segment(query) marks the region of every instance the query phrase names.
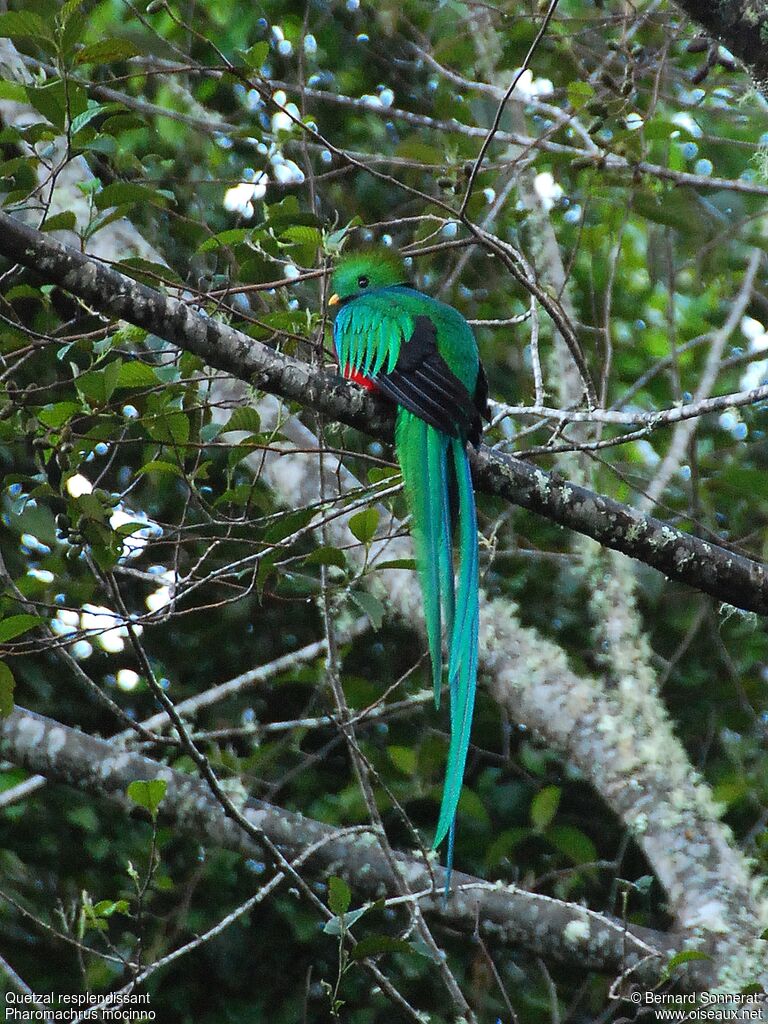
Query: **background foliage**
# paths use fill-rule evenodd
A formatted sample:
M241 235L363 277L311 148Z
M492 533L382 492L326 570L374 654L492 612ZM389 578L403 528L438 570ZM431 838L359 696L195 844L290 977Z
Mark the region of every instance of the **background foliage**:
M414 281L478 321L525 315L530 299L497 258L470 246L455 214L502 92L524 60L544 12L524 3L214 2L12 2L0 22L24 63L4 65L0 179L5 207L89 250L126 217L148 244L142 251L105 252L126 273L155 286L176 287L258 339L305 358L331 360L323 338L321 278L306 274L337 254L344 228L411 253ZM379 803L395 846L412 841L391 801L396 797L426 839L436 818L446 747L445 722L419 694L429 685L423 642L363 588L358 564L305 529L313 510L281 508L245 457L285 441L249 407L229 409L199 360L125 325L111 324L25 271L6 266L1 279L0 458L4 474L0 544L11 578L86 672L133 718L146 718L156 707L124 621L134 622L153 673L176 702L323 636L321 591L327 587L340 622L367 613L372 627L340 651L349 707L362 710L386 692L396 710L359 727L358 743L380 779ZM591 4L562 1L506 113L475 184L466 213L524 252L545 279L549 265L541 219L552 227L567 274L567 295L603 404L638 411L670 408L697 395L716 331L739 294L751 250L766 248L765 103L727 53L691 45L698 32L670 4ZM254 891L267 866L196 845L70 791L51 786L3 810L0 950L36 991L106 990L127 980L122 966L97 954L156 958L212 924ZM559 754L510 721L481 687L457 845L458 867L483 877L508 880L658 929L670 923L664 896L630 833ZM693 761L706 778L745 850L765 867L767 639L762 625L638 567L639 602L663 696ZM154 1008L162 1021L326 1020L339 966L338 943L288 888L150 981ZM197 716L205 752L219 773L280 805L341 826L368 819L333 710L321 657ZM584 548L543 519L484 499L480 507L482 579L491 594L519 600L522 620L562 646L578 672L604 670L589 602L601 578ZM762 402L701 419L660 498L657 515L762 559L768 510L766 412ZM613 439L618 443L581 455L532 454L541 465L587 476L593 488L630 504L640 504L671 442L665 425L622 442L629 427L568 428L554 436L551 419L506 418L489 436L516 451ZM6 592L0 629L21 705L107 735L120 724L77 685L77 678ZM609 979L548 965L509 949L492 952L499 978L521 1021L610 1017ZM764 380L768 296L761 271L716 366L713 393L735 392ZM523 405L534 401L530 320L476 328L494 399ZM508 1006L481 947L445 934L450 966L482 1020L509 1019ZM398 989L437 1022L451 1016L431 959L413 950L389 953L382 964ZM389 450L328 424L326 444L350 450L349 466L372 487L395 473ZM391 1008L361 969L351 968L338 989L344 1020L391 1020ZM538 330L549 405L562 399L563 369L548 318ZM371 911L359 933L398 935L402 920L392 909ZM69 946L29 920L20 907L96 951ZM354 522L359 543L369 542L379 518L366 511ZM184 769L189 761L167 744L151 751ZM10 790L23 774L6 764L0 784ZM283 730L265 725L315 719ZM148 879L154 842L160 859Z

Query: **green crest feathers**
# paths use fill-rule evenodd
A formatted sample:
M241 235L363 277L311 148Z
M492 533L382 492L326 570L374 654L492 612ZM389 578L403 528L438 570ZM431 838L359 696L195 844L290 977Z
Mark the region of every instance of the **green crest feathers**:
M331 291L344 299L360 294L365 290L394 286L407 283L408 278L403 259L398 252L384 247L352 252L340 260L332 275L331 282Z

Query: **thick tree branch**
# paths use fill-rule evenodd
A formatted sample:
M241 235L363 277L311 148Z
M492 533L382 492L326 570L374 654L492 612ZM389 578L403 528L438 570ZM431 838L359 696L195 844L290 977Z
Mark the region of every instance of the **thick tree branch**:
M632 968L632 979L650 985L658 979L667 957L681 949L678 937L635 927L627 928L620 922L582 907L453 872L454 888L446 905L443 900L444 869L434 866L435 889L427 866L413 855L397 854L398 863L425 914L471 935L479 924L481 932L498 943L524 947L537 954L586 969L618 974ZM136 779L167 781L167 791L159 811L165 820L197 840L252 856L265 856L250 837L229 818L203 781L27 710L18 707L0 723L0 756L31 771L119 804L128 813L136 809L126 795L127 786ZM308 872L323 876L331 873L343 875L361 898L376 899L399 890L380 846L370 835L346 832L256 799L245 800L241 813L273 841L286 858L293 860L314 843L319 847L307 862Z
M105 314L133 323L201 357L207 364L226 371L262 389L318 410L334 419L387 440L393 435L392 409L339 377L277 352L224 323L194 311L188 304L149 288L0 212L0 253L39 273L44 279L57 284ZM473 475L477 489L503 498L589 536L604 545L641 560L670 577L701 590L719 600L759 614L768 614L768 574L764 565L687 534L627 506L482 445L473 459Z
M711 35L720 41L747 66L764 92L768 86L768 5L762 0L675 0L676 6L682 9Z

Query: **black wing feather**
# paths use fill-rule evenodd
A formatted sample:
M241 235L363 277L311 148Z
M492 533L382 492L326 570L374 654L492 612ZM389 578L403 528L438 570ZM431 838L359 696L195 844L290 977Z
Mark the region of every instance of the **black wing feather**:
M381 392L425 421L450 436L469 438L475 445L479 440L481 429L481 414L486 413L484 395L487 395L487 382L484 386L485 376L481 368L474 398L451 370L437 350L437 331L434 322L427 316L422 315L415 318L413 335L402 343L397 363L391 372L377 376L376 385Z

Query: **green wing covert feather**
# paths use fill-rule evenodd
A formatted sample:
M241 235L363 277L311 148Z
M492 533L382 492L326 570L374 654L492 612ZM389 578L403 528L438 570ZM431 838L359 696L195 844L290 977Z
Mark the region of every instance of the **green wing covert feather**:
M374 378L382 371L391 372L397 362L403 340L411 335L413 328L413 320L407 311L393 310L390 303L378 296L372 294L349 304L340 310L334 325L334 339L340 364L349 367L366 377Z

